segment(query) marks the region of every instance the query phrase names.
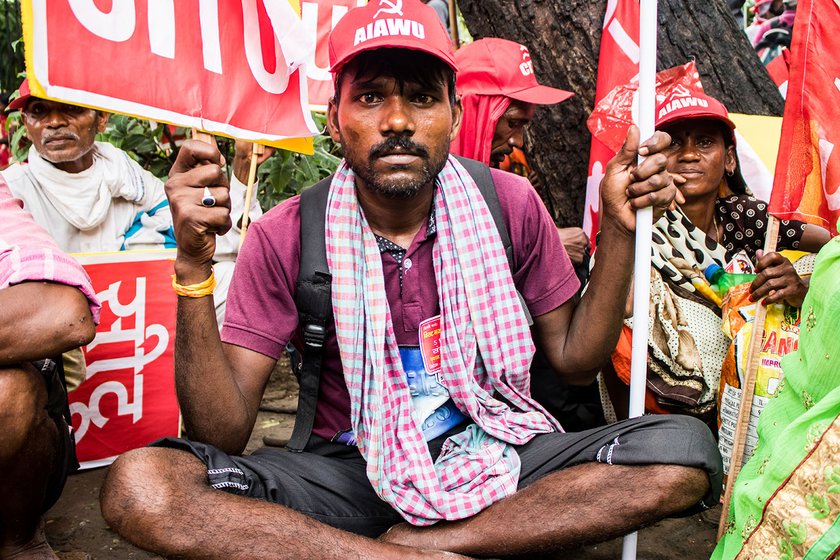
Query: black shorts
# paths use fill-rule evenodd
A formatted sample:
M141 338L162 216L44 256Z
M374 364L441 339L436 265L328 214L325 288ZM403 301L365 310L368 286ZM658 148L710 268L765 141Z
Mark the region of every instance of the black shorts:
M312 437L304 452L297 453L275 448L264 448L246 456L230 456L212 446L181 439L167 438L152 445L189 451L206 464L209 484L219 490L281 504L329 525L358 534L375 537L403 520L399 513L378 497L367 479L364 461L357 448ZM588 462L628 465L673 464L705 469L709 476L712 489L691 512L714 506L719 500L722 481L722 465L716 442L705 424L691 416L663 415L637 418L580 432L537 435L527 444L515 447L521 459L520 490L554 471ZM451 433L464 429L462 425L428 443L432 457L437 457L444 441Z
M48 359L31 363L41 375L47 390L47 413L55 424L58 432L56 453L47 486L44 501L42 507L42 513L46 511L56 503L61 494L69 474L77 470L79 466L75 451L75 441L70 429L71 421L62 363L60 358L56 360Z

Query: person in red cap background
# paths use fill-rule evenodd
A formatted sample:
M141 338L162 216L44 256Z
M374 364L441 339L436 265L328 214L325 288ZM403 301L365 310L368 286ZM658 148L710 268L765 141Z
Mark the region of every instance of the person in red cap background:
M498 38L485 38L462 46L454 55L460 70L457 76L457 91L461 98L463 113L461 130L449 149L453 154L477 160L496 168L515 148L524 149L525 132L535 113L537 105L557 104L573 96L571 92L539 84L528 48L516 42ZM589 239L580 227L557 228L563 244L574 265L582 264L589 251Z
M455 52L455 59L459 68L456 85L463 109L462 124L459 134L450 146L451 153L479 161L496 169L518 150L524 148L526 130L534 116L537 106L559 103L573 96L570 92L539 84L528 48L518 43L500 38L484 38L463 46ZM572 387L561 383L538 351L532 366L532 393L539 402L545 406L568 428L577 429L590 428L604 423L597 383L581 387ZM581 284L585 282L589 272L589 240L581 227L556 228Z
M677 209L668 211L654 226L652 263L657 272L651 287L658 300L671 302L670 317L680 316L685 323L681 328L679 351L675 356L652 336L649 365L649 385L657 389L658 399L648 390L647 409L652 412L676 412L694 415L713 425L717 418L716 402L722 365L730 340L722 333L720 311L692 283L692 270L702 272L713 263L722 267L740 252L753 261L759 274L751 286L753 302L767 295L765 303L783 302L798 308L807 292L807 281L801 278L790 261L777 252L762 254L769 221L767 204L751 196L741 174L735 146L735 126L723 104L702 92L680 88L664 100L656 109L656 127L672 136L671 146L664 151L668 157L668 171L672 173L684 200ZM618 418L625 417L629 379L630 329L625 327L611 365L604 374ZM796 221L781 220L777 248L816 252L831 238L825 229ZM667 325L669 317L658 315L653 319ZM632 308L632 301L628 301L627 312ZM705 387L702 391L690 388Z
M102 515L115 530L135 544L165 556L188 558L452 558L456 553L485 556L528 555L608 539L688 508L715 504L720 490L720 457L708 428L694 418L644 417L580 433L568 433L530 397L528 369L536 340L559 375L569 383L589 383L616 341L630 280L636 208L652 204L659 214L672 203L677 191L664 168L668 136L660 132L640 146L638 128L629 131L625 146L610 163L602 186L603 214L599 251L607 258L593 272L589 290L577 304L572 299L579 285L549 215L526 179L489 169L511 240L512 266L476 180L448 150L461 122L461 105L455 100L455 61L448 36L433 10L417 0L378 0L346 13L328 41L336 92L328 107L328 130L345 156L333 178L280 205L255 222L240 254L221 338L214 326L212 304L200 288L209 276L215 234L230 228L226 182L215 146L185 142L167 184L179 244L173 283L180 288L175 377L189 440L168 439L121 456L112 466L102 487ZM267 381L287 342L302 339L322 348L314 392L318 401L307 443L295 452L266 449L243 455ZM301 216L311 204L323 204L327 275L321 270L316 280L330 283L332 314L323 325L309 323L296 306L301 264ZM206 187L220 203L208 209L199 202ZM312 375L300 382L312 390Z

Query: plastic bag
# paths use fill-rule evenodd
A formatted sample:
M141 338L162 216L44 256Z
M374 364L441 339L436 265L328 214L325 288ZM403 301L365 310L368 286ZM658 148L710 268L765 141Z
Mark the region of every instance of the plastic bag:
M616 153L623 144L627 131L631 124L639 120L633 117L638 114L638 78L629 84L618 86L607 93L595 107L586 123L591 134ZM677 88L686 88L692 91L703 91L699 74L693 61L686 64L658 72L656 76L656 105L660 104Z
M728 472L741 400L741 388L745 374L757 303L749 301L749 283L732 288L724 299L722 308L724 333L733 340L723 363L718 400L719 449L723 458L724 472ZM782 379L781 358L798 347L800 319L800 309L783 304L768 304L764 329L764 341L760 351L754 392L743 459L744 463L751 456L757 440L756 427L759 416L765 405L778 391ZM793 253L783 252L794 262Z

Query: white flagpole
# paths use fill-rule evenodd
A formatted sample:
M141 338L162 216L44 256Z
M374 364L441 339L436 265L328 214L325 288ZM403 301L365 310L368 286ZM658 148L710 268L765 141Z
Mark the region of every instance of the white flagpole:
M644 412L644 406L646 383L649 327L650 276L652 232L652 208L646 208L637 212L636 220L632 348L629 417L641 416ZM657 0L640 0L640 65L638 97L640 138L644 141L653 135L655 126L655 85L657 42ZM622 560L636 560L637 532L624 537Z

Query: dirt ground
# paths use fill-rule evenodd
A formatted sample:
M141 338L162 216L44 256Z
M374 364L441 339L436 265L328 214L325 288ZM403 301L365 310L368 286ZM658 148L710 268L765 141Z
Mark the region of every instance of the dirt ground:
M98 500L99 492L106 470L102 468L87 471L71 476L59 501L46 515L46 528L49 541L63 560L83 560L89 556L95 560L156 559L160 557L132 546L112 531L101 517ZM682 519L668 519L641 531L638 537L637 560L708 560L714 545L715 533L720 511L719 507L702 514ZM290 436L294 420L293 410L297 399L296 386L286 368L278 367L269 385L248 448L252 450L263 445L263 437L283 439ZM622 540L618 539L556 556L557 559L603 560L619 559L622 555Z

